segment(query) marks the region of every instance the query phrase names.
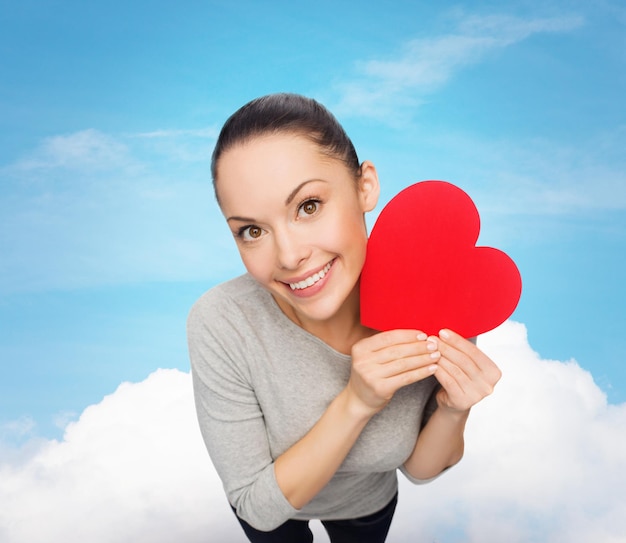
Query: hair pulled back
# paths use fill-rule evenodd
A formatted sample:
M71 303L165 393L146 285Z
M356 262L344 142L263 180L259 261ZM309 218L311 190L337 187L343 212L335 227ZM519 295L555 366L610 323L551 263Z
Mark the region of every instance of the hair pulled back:
M320 151L344 162L357 178L360 174L360 166L357 154L353 145L343 128L333 115L322 105L313 99L290 93L277 93L257 98L243 106L228 118L221 131L212 155L211 172L215 191L217 197L217 168L219 160L223 153L236 145L245 143L254 137L282 133L291 133L303 136L319 146Z

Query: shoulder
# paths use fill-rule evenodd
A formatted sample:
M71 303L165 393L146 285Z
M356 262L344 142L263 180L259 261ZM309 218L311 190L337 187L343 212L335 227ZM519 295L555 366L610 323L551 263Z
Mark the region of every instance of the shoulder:
M204 293L192 306L187 321L187 339L192 368L206 372L213 368L232 368L244 364L251 342L257 341L254 323L255 313L267 313L270 309L271 296L250 276L244 275L215 286Z
M218 285L205 292L192 306L187 321L187 334L190 341L202 339L204 343L210 338L222 344L228 344L233 348L249 341L260 341L277 333L280 328L284 318L277 307L271 295L250 276L246 274Z
M208 318L214 319L238 312L245 312L251 308L267 303L265 299L268 295L254 279L246 274L217 285L205 292L193 305L188 315L188 327Z

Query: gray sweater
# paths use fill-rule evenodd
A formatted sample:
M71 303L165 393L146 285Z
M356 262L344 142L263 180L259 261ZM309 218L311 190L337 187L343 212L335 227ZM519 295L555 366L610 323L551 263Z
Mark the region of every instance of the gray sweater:
M417 483L428 482L412 479L401 466L413 450L420 428L435 407L434 394L438 383L432 377L399 390L385 408L371 419L333 478L315 498L300 510L293 508L278 487L274 472L274 460L305 435L347 383L350 375L351 357L338 352L294 323L283 314L270 294L247 274L210 289L194 305L188 318L188 338L197 413L201 431L212 461L221 479L229 501L239 516L258 529L269 532L290 518L327 520L359 517L379 511L392 499L397 490L396 470L400 468L411 481Z

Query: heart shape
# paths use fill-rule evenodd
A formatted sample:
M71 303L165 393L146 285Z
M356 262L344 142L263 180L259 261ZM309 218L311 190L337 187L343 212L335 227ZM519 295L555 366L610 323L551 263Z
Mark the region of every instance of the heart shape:
M399 193L381 211L369 238L365 263L362 271L360 288L361 302L361 320L364 325L380 331L395 329L418 329L435 336L443 328L448 328L467 338L473 337L497 327L512 314L521 296L521 278L518 268L510 257L498 249L476 246L480 228L480 218L475 204L463 190L446 181L424 181L410 186Z

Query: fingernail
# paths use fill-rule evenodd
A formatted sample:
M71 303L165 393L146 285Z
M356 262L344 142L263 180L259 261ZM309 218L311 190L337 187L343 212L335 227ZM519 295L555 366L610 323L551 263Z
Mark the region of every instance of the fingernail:
M439 333L440 337L444 339L448 339L450 337L450 333L446 329L442 329Z
M433 364L428 367L428 371L431 373L435 373L438 367L438 366Z
M437 344L435 341L431 340L426 344L426 346L429 351L433 351L437 349Z
M417 335L417 339L420 341L424 341L427 339L428 335L422 332L421 332Z
M439 354L441 353L437 351L432 353L431 352L430 357L432 359L438 359L441 355Z

